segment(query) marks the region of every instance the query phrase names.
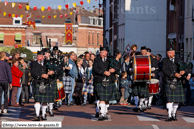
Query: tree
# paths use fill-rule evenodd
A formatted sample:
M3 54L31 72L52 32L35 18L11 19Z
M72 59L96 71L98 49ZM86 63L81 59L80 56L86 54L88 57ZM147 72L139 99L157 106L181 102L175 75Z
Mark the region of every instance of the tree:
M27 55L26 58L23 59L27 62L33 60L33 52L30 50L24 47L17 47L19 48L12 49L10 54L12 55L17 52L21 54L22 53Z

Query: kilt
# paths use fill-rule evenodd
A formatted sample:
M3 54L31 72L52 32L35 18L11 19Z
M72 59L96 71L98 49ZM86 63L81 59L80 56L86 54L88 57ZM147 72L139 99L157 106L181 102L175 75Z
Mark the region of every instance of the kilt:
M169 83L167 82L166 81L165 88L167 98L167 102L173 102L178 103L185 102L185 98L183 90L182 82L180 80L177 85L177 89L176 87L175 91L172 91L169 86Z
M93 94L94 89L93 85L93 81L92 83L84 82L84 83L83 87L82 92L86 92L92 94Z
M46 85L46 93L42 94L39 92L39 84L36 84L34 88L33 87L34 94L35 102L46 103L50 103L54 102L53 95L52 93L51 95L51 88L49 84Z
M70 77L65 77L64 75L63 79L64 89L65 93L71 93L72 92L72 88L71 79Z
M74 93L77 93L80 98L82 95L83 82L76 82L76 84L75 88Z
M100 101L104 101L117 100L120 98L119 94L116 88L115 83L113 83L106 87L102 86L102 83L96 83L95 85L95 89L99 98Z
M138 82L134 84L133 85L132 90L134 94L134 96L139 96L141 98L148 98L149 96L149 92L148 88L146 84L146 82Z
M53 98L54 100L59 98L58 87L57 89L57 84L56 80L52 82L51 83L51 91L53 95Z

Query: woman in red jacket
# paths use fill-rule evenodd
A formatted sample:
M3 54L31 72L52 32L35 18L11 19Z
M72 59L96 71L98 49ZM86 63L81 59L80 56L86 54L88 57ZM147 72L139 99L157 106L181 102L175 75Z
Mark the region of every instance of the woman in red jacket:
M13 59L12 64L14 65L11 67L12 79L12 90L11 101L11 105L16 106L20 106L20 105L16 103L17 98L16 95L17 97L18 87L20 87L21 83L20 85L22 74L23 76L23 72L19 70L18 66L19 64L19 63L18 59Z

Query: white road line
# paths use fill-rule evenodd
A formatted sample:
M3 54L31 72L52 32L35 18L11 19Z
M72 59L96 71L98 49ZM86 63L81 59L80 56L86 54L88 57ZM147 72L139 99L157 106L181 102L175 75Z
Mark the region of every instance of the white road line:
M154 129L158 129L160 128L156 125L152 125L152 126Z

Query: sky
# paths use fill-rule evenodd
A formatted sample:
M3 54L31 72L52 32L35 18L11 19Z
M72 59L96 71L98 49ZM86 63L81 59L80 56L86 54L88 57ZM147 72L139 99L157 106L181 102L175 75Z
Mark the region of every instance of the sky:
M51 8L56 8L57 10L57 6L60 5L63 7L61 8L65 8L65 5L69 3L69 7L73 7L72 4L72 3L76 3L76 5L80 5L81 7L80 2L81 1L85 2L84 3L83 5L85 9L88 9L89 6L89 10L94 8L93 7L93 6L100 7L98 6L99 2L99 0L91 0L91 2L89 3L87 3L87 0L0 0L2 2L6 1L11 2L26 2L30 1L30 5L31 7L36 6L39 8L42 6L49 7L47 6L51 6ZM102 2L102 0L100 0L101 4Z

